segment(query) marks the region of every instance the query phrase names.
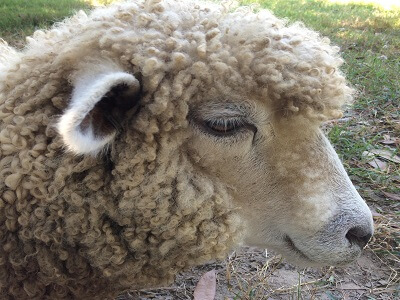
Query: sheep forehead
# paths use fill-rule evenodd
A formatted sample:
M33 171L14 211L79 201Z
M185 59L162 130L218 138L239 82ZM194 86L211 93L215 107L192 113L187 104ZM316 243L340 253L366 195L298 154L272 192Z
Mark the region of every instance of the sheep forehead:
M158 31L177 39L188 41L190 43L181 42L176 48L187 49L200 46L205 42L208 46L205 50L209 51L208 55L216 53L221 46L212 39L218 36L223 44L236 48L239 43L245 51L256 52L271 42L280 46L286 45L288 49L278 49L287 51L291 46L299 44L299 38L307 39L308 51L318 47L331 54L337 52L335 48L327 46L325 41L319 39L317 34L300 26L284 27L285 23L264 10L258 13L253 13L250 9L240 8L231 12L221 5L201 3L201 7L188 1L164 1L165 6L163 10L156 13L145 6L140 8L137 4L129 2L122 5L117 9L105 9L93 12L92 19L97 21L105 19L107 27L112 22L115 26L122 27L134 19L133 31L137 30L147 39L153 30L154 34ZM260 49L254 50L259 45ZM165 39L161 41L165 44Z
M159 30L160 24L165 34L171 34L172 38L167 40L159 39L159 47L173 53L168 59L176 62L164 67L164 71L182 68L186 64L193 65L198 61L206 63L207 68L195 68L190 72L213 74L214 80L223 80L223 85L234 87L241 87L243 92L254 91L261 97L275 99L278 105L292 112L302 111L310 115L314 110L320 119L327 117L340 117L340 106L350 99L352 90L348 88L342 75L335 71L343 62L337 55L338 49L329 45L329 41L320 38L317 33L306 29L300 25L285 27L285 23L264 10L259 13L253 13L250 9L240 8L231 12L225 7L213 4L192 5L190 1L180 2L165 1L165 11L155 16L145 15L144 19L153 19L153 29ZM163 58L158 65L155 61L144 66L146 73L163 64ZM158 36L149 29L144 38L148 40L149 35ZM158 51L150 51L153 56ZM184 55L175 55L177 52Z

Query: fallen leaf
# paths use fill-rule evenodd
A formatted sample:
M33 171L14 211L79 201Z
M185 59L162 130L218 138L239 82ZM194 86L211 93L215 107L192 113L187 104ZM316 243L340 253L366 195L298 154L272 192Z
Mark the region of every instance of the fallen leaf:
M386 171L388 168L388 167L387 163L377 158L376 158L374 153L368 151L364 151L362 154L362 156L366 159L368 164L372 166L373 168L378 169L382 171Z
M194 300L214 300L216 292L216 275L215 270L212 270L202 275L194 291Z
M382 192L385 196L386 197L392 200L395 200L400 201L400 194L389 193L387 192L382 191Z
M391 135L385 135L387 134L383 135L384 139L379 141L380 143L388 145L399 144L400 144L400 138L394 137L389 136Z
M378 217L382 216L382 214L378 213L374 208L370 208L370 212L371 211L373 217Z
M371 160L375 157L374 154L368 151L364 151L362 154L362 156L363 158L369 160L367 159Z
M378 169L382 171L386 171L388 168L387 163L376 158L372 160L367 163L376 169Z
M340 289L345 290L362 290L367 288L363 287L362 287L356 284L352 283L345 283L340 285Z
M400 139L391 139L389 140L381 140L380 143L387 145L395 145L400 144Z
M377 149L373 149L369 151L369 152L379 156L383 158L396 163L400 163L400 157L396 155L395 155L389 150Z

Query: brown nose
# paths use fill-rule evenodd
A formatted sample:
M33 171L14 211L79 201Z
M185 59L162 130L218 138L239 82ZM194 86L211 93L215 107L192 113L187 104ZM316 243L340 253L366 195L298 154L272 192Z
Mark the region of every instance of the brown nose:
M353 227L347 232L346 237L348 241L349 239L350 244L354 244L358 245L361 249L364 248L372 236L372 232L366 232L365 229L363 229L359 227Z

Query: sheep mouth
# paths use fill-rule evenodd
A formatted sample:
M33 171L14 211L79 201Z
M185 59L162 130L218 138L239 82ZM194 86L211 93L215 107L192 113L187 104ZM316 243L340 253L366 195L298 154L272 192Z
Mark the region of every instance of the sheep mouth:
M315 262L312 260L300 250L297 248L292 240L289 236L285 236L284 241L288 249L292 252L296 253L299 257L300 258L305 261L310 262Z

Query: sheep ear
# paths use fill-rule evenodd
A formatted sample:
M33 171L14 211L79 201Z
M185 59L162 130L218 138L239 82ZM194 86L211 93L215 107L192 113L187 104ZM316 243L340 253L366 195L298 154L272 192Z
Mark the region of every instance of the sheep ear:
M95 155L102 151L114 138L116 134L121 128L121 122L127 111L135 107L139 100L140 88L139 82L133 75L123 72L114 72L116 71L83 78L75 85L69 107L62 115L57 125L57 129L61 136L66 147L72 152L76 154L90 154Z

